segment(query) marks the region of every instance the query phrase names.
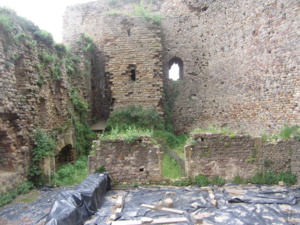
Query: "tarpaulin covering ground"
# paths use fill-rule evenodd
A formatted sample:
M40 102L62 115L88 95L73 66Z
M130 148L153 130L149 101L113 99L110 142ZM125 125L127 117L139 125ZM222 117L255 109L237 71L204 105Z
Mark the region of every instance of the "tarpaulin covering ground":
M300 224L300 205L298 202L300 198L300 192L299 188L291 188L276 186L238 185L227 185L223 187L207 187L203 188L197 187L184 187L180 188L170 187L156 187L140 188L133 190L112 191L108 193L104 205L86 225L91 225L110 224L110 217L114 212L114 206L116 203L117 196L123 196L124 202L122 212L119 216L118 221L123 220L140 220L144 217L153 218L176 218L185 217L189 221L181 224L193 224L197 223L208 224L261 224ZM142 204L149 204L155 206L160 206L165 198L171 198L174 203L173 209L183 210L184 214L180 215L173 213L141 207Z
M132 189L112 190L107 192L101 206L89 220L85 222L85 225L90 225L111 224L111 222L123 221L128 221L132 220L137 221L147 218L157 219L162 218L186 218L186 222L182 222L177 224L243 224L247 225L260 224L300 224L300 189L281 186L236 185L226 185L223 187L199 187L195 186L187 187L143 187ZM38 199L31 203L25 204L20 204L4 207L0 209L0 224L11 225L44 224L47 217L56 198L62 192L59 190L54 190L42 193ZM171 209L183 210L183 214L178 214L170 212L162 211L160 206L166 198L172 199L174 204ZM151 209L140 206L143 204L151 205L156 207L156 209ZM116 213L118 207L120 207L118 200L122 199L121 213ZM112 219L112 215L118 215Z

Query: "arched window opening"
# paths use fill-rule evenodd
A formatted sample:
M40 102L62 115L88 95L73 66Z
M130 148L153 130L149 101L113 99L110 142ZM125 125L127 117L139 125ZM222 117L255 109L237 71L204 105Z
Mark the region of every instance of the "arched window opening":
M169 62L169 74L168 78L173 80L175 81L181 79L183 79L183 62L180 58L176 57L173 57Z

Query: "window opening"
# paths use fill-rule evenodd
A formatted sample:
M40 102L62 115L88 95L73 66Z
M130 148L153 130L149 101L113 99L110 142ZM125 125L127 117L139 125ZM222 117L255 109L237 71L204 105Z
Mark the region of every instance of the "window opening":
M136 81L136 70L133 69L130 71L131 75L132 76L130 76L132 81Z
M183 79L183 61L179 58L177 57L173 57L169 62L169 71L168 78L173 80L175 81L181 79Z
M178 80L180 78L179 73L179 65L177 63L173 63L173 64L170 69L169 72L169 78L173 80Z

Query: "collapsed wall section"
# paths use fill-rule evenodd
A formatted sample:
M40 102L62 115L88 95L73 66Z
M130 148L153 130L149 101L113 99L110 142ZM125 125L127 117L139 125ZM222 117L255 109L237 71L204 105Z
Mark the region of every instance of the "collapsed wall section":
M145 184L149 184L162 181L162 151L160 147L152 143L151 137L145 136L138 137L140 138L132 143L127 143L122 139L103 141L94 141L93 146L93 151L89 157L89 173L94 173L99 167L104 166L104 167L111 177L113 183L129 185L134 183Z

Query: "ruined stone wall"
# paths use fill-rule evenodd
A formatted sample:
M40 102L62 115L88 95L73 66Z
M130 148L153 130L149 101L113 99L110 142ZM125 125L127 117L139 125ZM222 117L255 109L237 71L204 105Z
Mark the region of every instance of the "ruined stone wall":
M68 44L75 43L79 35L83 33L91 36L96 44L99 57L99 61L93 62L97 65L100 65L99 69L94 77L92 86L94 99L93 102L94 107L93 114L97 117L100 113L102 118L107 118L110 111L124 108L129 105L141 105L145 108L155 109L162 114L162 94L163 90L162 71L162 56L161 35L160 26L155 25L145 21L141 18L134 18L124 14L133 10L133 3L138 1L120 1L120 4L110 4L109 1L98 1L85 4L71 6L67 8L64 20L64 42Z
M0 24L0 137L0 179L1 185L0 192L10 190L16 187L26 179L29 167L31 167L32 151L35 146L33 138L36 129L41 129L46 132L51 131L55 131L63 136L66 132L73 139L64 144L73 144L74 134L71 115L68 110L73 107L70 97L70 88L78 86L78 95L90 102L90 90L89 86L90 80L85 82L86 78L81 75L70 78L74 82L71 86L69 71L70 67L67 69L66 57L61 49L59 50L49 38L42 38L39 34L39 29L35 25L23 18L18 17L15 13L10 11L1 9L0 13L4 15L11 22L11 27L5 27ZM77 70L82 70L87 67L83 65L78 65ZM79 54L83 61L89 58ZM58 138L58 143L63 142ZM89 73L85 76L90 77ZM57 152L62 149L56 149Z
M98 167L103 166L110 175L114 183L130 185L136 182L140 184L148 184L162 181L162 151L159 146L152 144L151 137L143 136L133 143L127 143L123 140L119 139L114 141L94 141L93 146L93 153L89 157L89 173L93 173Z
M214 124L218 125L227 124L237 129L239 128L254 133L259 133L263 131L274 131L285 123L293 124L299 122L299 58L300 54L299 45L299 14L300 6L297 0L266 0L256 1L252 0L242 1L192 1L168 0L163 2L160 12L164 15L162 26L164 54L163 60L164 66L164 76L167 77L169 66L169 61L174 57L179 57L183 62L183 80L179 82L178 95L173 108L174 124L177 131L189 130L196 126L204 126L208 124Z
M248 162L249 159L253 158L255 152L254 145L254 140L248 136L237 136L232 138L221 134L195 134L191 136L195 142L192 146L185 146L186 170L186 175L190 177L194 177L201 173L202 174L210 176L220 176L227 180L232 180L237 175L244 177L251 177L256 171L258 167L256 162Z
M162 51L160 27L156 25L142 21L140 18L133 18L122 16L106 16L103 23L110 26L104 26L104 34L106 37L106 43L104 47L104 53L106 57L106 75L109 79L112 93L112 107L113 111L126 108L131 105L141 105L147 109L154 109L162 114L162 95L163 91L162 68ZM113 28L111 24L115 25Z
M219 176L225 178L223 179L231 180L238 175L243 178L248 178L254 176L256 172L261 172L270 170L275 172L290 171L294 172L299 177L300 166L297 160L299 157L300 142L293 140L279 140L276 142L263 142L261 137L254 138L247 135L234 135L212 134L208 133L206 134L194 134L190 137L194 140L193 144L185 147L186 169L186 176L194 177L201 173L208 176Z

